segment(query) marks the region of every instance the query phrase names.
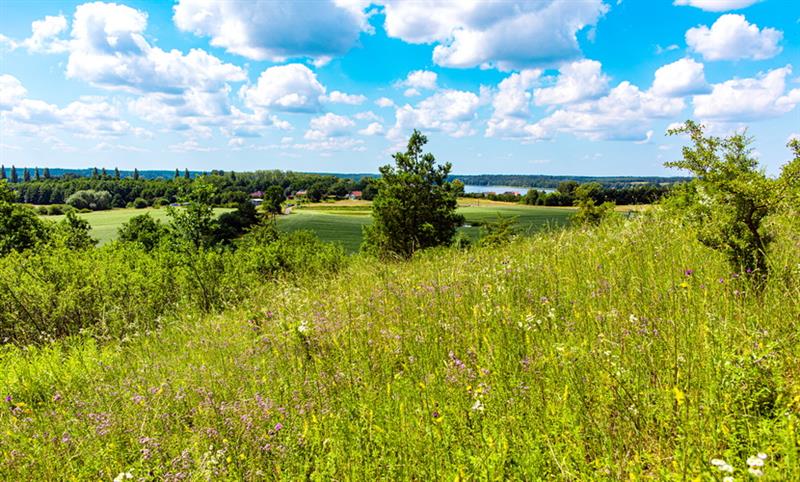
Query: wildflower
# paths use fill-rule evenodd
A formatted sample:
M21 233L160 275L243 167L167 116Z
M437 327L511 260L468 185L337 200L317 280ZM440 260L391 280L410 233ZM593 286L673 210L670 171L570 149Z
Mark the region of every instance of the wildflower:
M300 334L304 334L308 332L310 328L307 321L303 320L297 328L297 330Z
M765 454L758 454L761 455L765 455L765 457L764 458L762 458L758 456L752 456L748 458L746 462L748 466L753 467L760 467L764 466L764 459L765 458L766 458Z
M280 431L283 427L283 426L280 422L275 425L274 430L276 433Z
M685 281L679 284L680 287L684 289L688 289L689 288L689 284Z
M472 404L471 410L476 411L482 411L484 410L484 406L479 398L478 401L477 399L473 405Z
M11 395L7 395L5 398L5 400L7 403L11 403L13 401L13 397Z
M759 477L763 476L763 471L759 469L752 467L751 466L748 470L749 473L755 477Z
M716 466L719 471L723 472L732 473L734 470L734 468L724 460L715 458L711 460L711 465Z
M112 480L115 482L121 482L124 480L128 480L133 479L133 475L129 472L121 472Z
M759 453L755 456L762 460L766 460L768 457L766 453L760 452L762 453Z
M727 476L722 479L722 482L734 482L735 478L731 476Z
M694 270L692 269L685 269L684 272L685 276L692 276L694 272Z

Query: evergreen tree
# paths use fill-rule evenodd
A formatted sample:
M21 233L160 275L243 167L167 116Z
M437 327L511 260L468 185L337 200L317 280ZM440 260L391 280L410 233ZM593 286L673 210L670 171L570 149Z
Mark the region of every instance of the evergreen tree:
M98 168L94 167L92 173L92 177L93 179L97 179L99 176Z
M190 173L188 169L188 168L184 170L184 178L186 179L190 179Z
M6 171L4 165L0 165L0 180L2 180L6 179Z
M31 181L31 177L29 169L26 167L24 168L23 169L23 181L25 182L29 182Z
M103 167L101 173L101 177L104 179L108 178L107 177L107 172L105 167Z
M41 179L40 174L39 168L37 166L35 169L35 174L34 178L37 182L38 181Z
M379 168L382 176L377 182L378 192L372 205L373 225L365 227L365 249L378 255L408 258L416 251L425 248L451 244L457 228L465 218L456 213L457 197L463 190L463 184L447 182L447 177L452 167L450 163L436 165L435 157L430 153L423 153L423 147L427 142L427 138L415 129L408 142L407 152L393 154L396 166L388 165Z
M50 179L51 177L51 175L48 167L45 167L43 171L43 175L44 179Z
M120 178L120 173L119 169L115 167L114 172L114 178L115 180L119 180Z
M11 166L10 177L10 182L12 183L16 183L19 181L18 176L16 169L14 165Z
M174 174L174 179L178 179L180 176L179 171L176 167Z
M135 168L133 174L133 180L138 180L140 176L139 177L139 173L138 169Z

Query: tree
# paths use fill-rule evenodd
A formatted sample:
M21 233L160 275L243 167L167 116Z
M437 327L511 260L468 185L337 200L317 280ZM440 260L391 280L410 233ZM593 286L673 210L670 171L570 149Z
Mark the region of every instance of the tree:
M25 182L29 182L31 181L31 177L29 169L26 167L24 168L23 169L23 181Z
M139 243L146 251L150 251L159 245L168 232L165 226L159 221L151 217L149 213L132 217L118 229L119 240L123 242Z
M90 236L91 227L88 221L78 217L72 209L66 213L65 218L54 226L52 236L52 241L59 245L64 246L70 249L87 249L96 245L97 241Z
M692 182L690 196L686 196L682 208L697 228L699 240L704 244L725 254L733 269L748 274L757 279L763 279L768 273L767 250L772 240L763 223L764 219L777 210L774 195L776 181L770 180L759 167L750 147L752 139L743 134L736 134L726 138L706 136L702 126L692 121L687 121L683 126L669 130L670 135L687 134L693 144L682 148L683 159L665 163L666 166L688 170L697 177Z
M0 165L0 180L5 180L6 178L6 171L4 165Z
M178 209L171 207L167 207L167 212L171 219L170 229L174 239L180 242L184 242L195 248L208 247L214 243L217 224L211 203L211 199L216 195L216 188L204 178L192 184L191 189L186 197L188 204L184 209Z
M121 176L120 173L119 169L116 167L115 166L114 173L114 178L115 180L119 180Z
M95 166L92 171L92 175L91 175L93 179L98 179L99 177L99 173L97 168Z
M310 202L317 202L321 201L327 190L325 183L321 181L317 181L310 186L306 191L306 196Z
M112 199L111 194L107 191L81 190L74 193L68 197L65 203L77 209L89 209L94 211L101 210L107 210L111 208Z
M38 167L35 168L35 173L34 178L37 182L38 181L41 179L40 172Z
M19 180L18 177L17 171L14 165L11 166L10 175L10 182L13 183L18 183Z
M132 174L133 180L139 180L139 176L140 177L138 169L134 168L133 175Z
M108 175L107 176L107 171L105 167L104 166L101 170L101 178L103 179L107 179Z
M373 225L365 227L365 250L383 256L409 258L417 250L451 243L458 227L463 223L463 216L456 214L457 198L461 192L446 179L452 167L449 162L438 166L432 153L423 153L423 147L427 142L427 138L415 129L408 142L407 152L393 154L395 166L387 165L380 168L382 177L376 182L378 190L372 206Z
M178 179L180 176L179 171L176 167L174 174L174 179Z
M187 180L191 178L190 175L190 173L187 167L184 171L184 179L188 179Z
M45 167L43 171L43 175L44 179L48 180L51 178L51 174L49 168L47 167Z
M272 185L265 190L263 194L263 210L268 213L274 215L282 213L282 204L286 199L283 188L277 185Z
M0 257L12 251L21 251L31 248L48 239L48 228L40 219L33 210L23 205L15 203L16 194L7 184L7 180L1 180L0 185Z

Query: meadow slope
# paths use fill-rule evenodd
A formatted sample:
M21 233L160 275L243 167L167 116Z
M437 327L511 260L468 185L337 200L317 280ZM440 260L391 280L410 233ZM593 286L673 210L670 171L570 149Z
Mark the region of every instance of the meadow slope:
M253 299L216 316L186 316L158 332L105 343L77 338L38 348L4 347L0 359L0 388L7 409L0 411L0 480L109 479L127 471L136 479L191 480L221 479L412 480L516 479L611 480L630 478L722 480L722 476L748 477L747 459L763 453L763 480L800 480L797 428L800 415L800 275L798 238L784 238L775 250L776 274L760 294L748 288L716 253L701 246L684 226L651 215L609 223L597 229L569 229L537 234L501 248L427 251L409 263L385 264L356 256L341 273L326 279L294 279L253 287ZM710 460L723 459L733 472L721 472Z

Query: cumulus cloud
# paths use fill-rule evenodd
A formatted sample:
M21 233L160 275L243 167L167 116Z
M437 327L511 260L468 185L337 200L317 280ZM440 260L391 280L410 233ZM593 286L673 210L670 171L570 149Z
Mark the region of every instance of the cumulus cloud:
M527 135L524 130L526 119L530 114L530 105L532 96L531 89L541 75L541 70L535 69L512 74L504 79L499 83L497 91L494 95L492 101L493 113L487 124L486 135L492 137L518 137Z
M602 67L600 62L593 60L586 59L567 64L560 68L560 74L554 86L538 89L534 93L534 100L537 105L550 105L571 103L599 96L607 91L609 78L601 72Z
M224 48L229 52L255 60L269 60L279 62L290 58L307 57L326 63L331 57L344 54L356 43L361 32L370 29L362 6L355 2L333 1L321 1L311 4L304 2L280 2L269 0L254 0L242 2L205 0L180 0L174 8L174 23L179 29L210 38L211 45Z
M245 73L237 66L225 63L201 49L192 49L187 55L175 49L168 52L150 45L143 35L147 22L147 13L122 5L96 2L80 5L76 8L71 32L70 53L67 65L67 77L83 80L105 88L123 90L136 93L159 92L176 94L188 89L204 91L219 90L228 82L245 80Z
M358 131L359 134L369 136L381 134L384 132L384 127L378 122L372 122L366 127Z
M655 95L649 91L642 91L636 86L624 80L614 88L605 96L598 99L572 105L558 110L538 122L527 128L531 135L546 138L557 132L564 132L593 140L627 140L638 141L647 140L651 120L671 117L680 113L685 107L683 100L678 98L666 98Z
M784 67L772 70L755 78L733 79L712 86L712 90L709 94L694 96L693 101L695 116L704 120L724 122L736 122L749 121L780 116L793 110L800 101L800 87L787 91L786 79L792 72L792 67L788 65Z
M8 74L0 76L0 123L6 133L48 136L53 129L67 131L82 137L96 138L129 134L143 135L144 129L135 128L122 118L116 106L103 100L79 101L71 102L63 108L41 100L27 98L27 89L14 77Z
M33 21L31 25L31 36L19 42L0 34L0 42L5 43L12 49L25 48L30 52L41 53L59 53L67 51L69 44L65 39L60 38L60 35L67 30L67 19L62 15L56 16L46 16L42 19Z
M393 107L396 105L395 102L390 99L386 97L381 97L375 101L375 104L383 108Z
M446 90L436 93L421 101L415 107L408 104L397 108L395 114L396 122L388 134L390 138L395 139L403 137L407 132L414 128L443 131L454 137L462 137L472 133L472 122L480 105L480 98L472 92L455 90Z
M366 97L362 95L347 94L339 91L332 91L331 93L324 97L325 102L348 104L351 105L359 105L366 101Z
M239 94L250 108L258 107L290 112L317 112L321 110L321 101L327 89L317 80L316 74L303 64L294 63L285 65L270 67L263 71L255 85L242 87Z
M433 90L437 88L437 80L438 76L435 72L423 70L416 70L409 73L405 79L399 83L399 85L413 88Z
M554 0L544 0L536 2L466 2L457 0L412 2L400 0L384 1L385 29L388 35L410 43L421 44L436 43L433 53L433 61L440 66L463 68L488 65L507 70L556 64L579 55L580 51L576 34L585 27L594 25L609 8L600 0L590 0L579 2L565 2Z
M783 36L782 32L772 28L759 29L757 25L748 23L743 15L733 14L726 14L719 17L710 28L704 25L691 28L685 34L686 43L692 50L702 55L705 60L732 60L747 59L760 60L770 58L778 54L781 50L779 44Z
M710 88L706 81L704 74L704 65L690 58L684 58L674 62L663 66L656 70L653 83L652 90L656 95L671 97L682 97L687 95L700 94L708 92Z
M352 120L345 116L338 115L333 113L328 113L311 119L309 123L309 127L304 136L308 140L321 140L333 137L341 137L350 134L355 124Z
M746 8L760 1L761 0L675 0L673 5L684 6L690 6L702 9L703 10L713 12L719 12Z

